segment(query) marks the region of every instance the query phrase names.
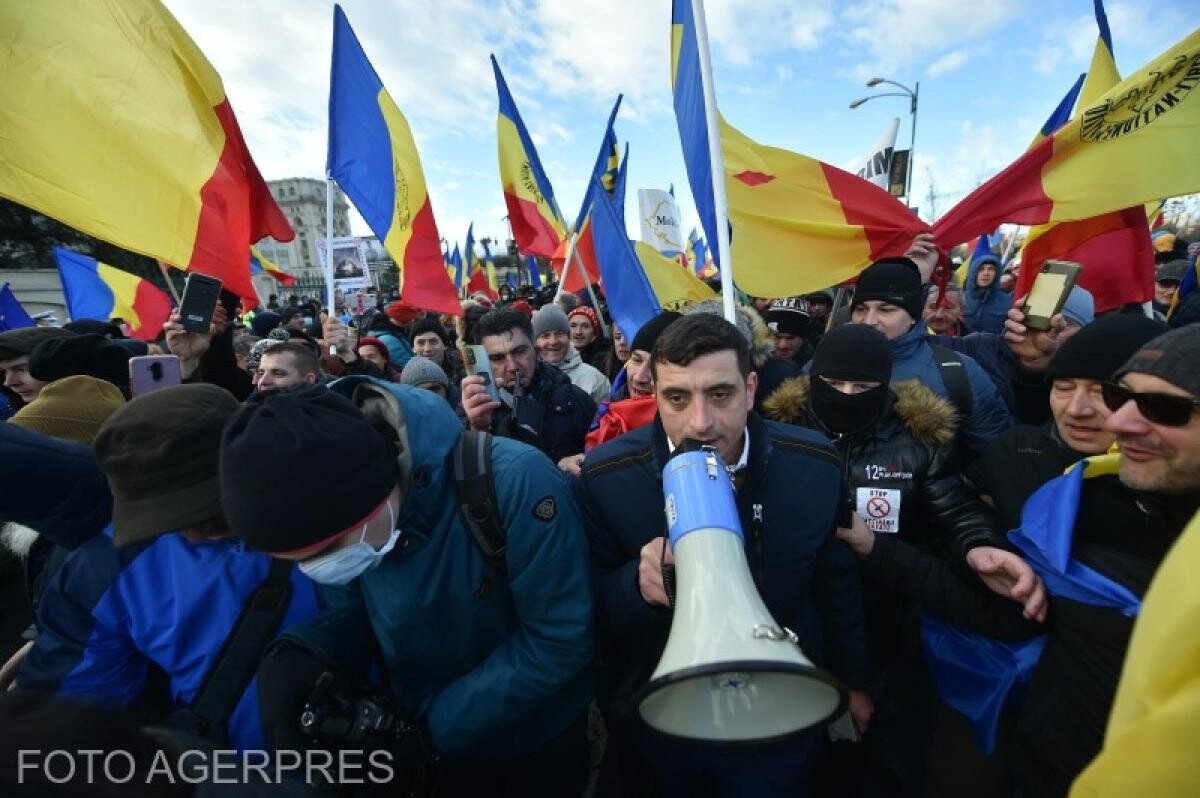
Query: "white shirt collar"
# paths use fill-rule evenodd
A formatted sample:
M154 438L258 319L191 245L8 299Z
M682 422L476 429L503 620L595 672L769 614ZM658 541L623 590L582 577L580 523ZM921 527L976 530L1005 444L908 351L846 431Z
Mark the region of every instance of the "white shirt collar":
M732 466L726 465L728 471L732 474L744 468L748 465L748 461L750 445L748 426L744 428L743 437L744 441L742 451L736 464ZM675 444L668 437L667 441L670 454L673 454L676 448Z

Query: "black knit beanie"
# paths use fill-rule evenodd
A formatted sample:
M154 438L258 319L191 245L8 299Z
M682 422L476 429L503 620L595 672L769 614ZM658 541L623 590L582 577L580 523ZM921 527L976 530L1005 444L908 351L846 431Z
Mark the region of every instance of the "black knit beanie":
M409 329L409 341L415 341L416 337L424 333L433 332L437 335L444 345L449 345L447 330L445 328L438 319L431 317L425 317L418 320L411 325Z
M815 377L823 376L834 379L890 383L892 370L892 352L887 338L872 327L859 324L845 324L834 328L825 334L817 346L811 361L810 372Z
M670 324L682 317L680 313L673 311L663 311L643 324L630 342L630 350L639 350L650 352L657 340Z
M802 337L808 335L809 329L810 312L808 300L802 297L789 297L789 298L774 300L768 310L765 318L769 329L776 334L783 333Z
M29 372L34 378L44 382L50 382L67 376L82 375L95 377L106 381L126 391L129 389L129 371L128 362L133 353L99 334L84 334L49 339L39 344L30 355Z
M319 385L297 389L254 394L226 426L222 436L220 458L221 503L233 534L266 553L285 553L311 548L363 523L372 515L396 486L398 477L395 453L351 401ZM279 487L277 475L290 474L286 490Z
M924 292L920 272L915 262L905 257L887 258L875 262L860 274L854 290L854 303L872 300L880 300L905 309L915 322L922 318L924 303Z
M1060 346L1047 367L1046 378L1051 380L1068 378L1100 380L1110 380L1114 373L1144 344L1167 331L1166 324L1146 317L1140 313L1134 314L1119 313L1100 317L1077 331Z

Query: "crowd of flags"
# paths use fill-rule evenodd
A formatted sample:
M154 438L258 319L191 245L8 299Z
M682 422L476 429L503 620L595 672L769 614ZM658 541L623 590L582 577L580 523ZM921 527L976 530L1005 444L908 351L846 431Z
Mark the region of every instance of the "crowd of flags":
M713 295L702 280L724 275L752 296L788 296L818 290L852 278L873 259L902 254L917 233L932 231L943 246L979 239L1006 222L1031 226L1022 262L1061 258L1086 262L1081 282L1097 297L1097 308L1152 298L1153 272L1146 203L1200 190L1200 163L1194 156L1200 120L1200 30L1122 80L1113 57L1113 41L1101 0L1094 0L1098 38L1088 72L1078 78L1022 155L930 226L883 188L817 159L757 142L726 120L715 107L703 25L691 0L673 0L669 42L673 103L689 184L700 221L681 252L663 253L629 238L624 222L625 177L629 154L615 132L622 97L612 106L574 225L565 217L497 58L491 57L497 93L497 153L501 187L524 281L538 287L545 278L537 263L547 263L570 291L601 282L615 317L628 336L654 311ZM159 0L133 0L120 4L85 4L69 14L53 3L10 3L0 6L0 120L0 194L94 236L167 264L216 275L251 309L258 301L249 277L266 273L288 286L294 280L253 246L267 236L287 242L294 234L254 164L217 72ZM374 69L342 8L334 6L326 173L349 197L399 268L405 302L449 314L461 314L461 297L478 291L495 297L500 287L487 238L479 258L471 225L464 246L443 244L411 128ZM149 282L75 252L56 251L71 315L121 316L138 335L151 335L172 300ZM0 292L0 325L28 318L7 288ZM1036 269L1025 268L1017 292L1026 288Z

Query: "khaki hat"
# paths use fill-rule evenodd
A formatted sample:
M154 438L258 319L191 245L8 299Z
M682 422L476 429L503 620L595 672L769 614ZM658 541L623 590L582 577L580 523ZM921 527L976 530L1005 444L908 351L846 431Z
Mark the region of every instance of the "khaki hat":
M76 375L53 381L45 386L34 401L24 407L8 421L13 424L54 437L67 439L91 445L104 422L126 403L121 391L109 382L90 376Z
M193 384L165 388L134 399L111 416L103 425L93 444L98 464L107 477L113 496L113 542L120 547L207 521L221 515L218 467L222 428L240 407L230 392L211 384Z

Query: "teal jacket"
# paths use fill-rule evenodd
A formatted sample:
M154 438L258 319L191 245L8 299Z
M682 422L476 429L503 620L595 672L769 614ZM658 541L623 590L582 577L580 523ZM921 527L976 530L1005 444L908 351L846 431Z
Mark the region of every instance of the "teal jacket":
M411 482L396 519L402 536L380 565L344 587L322 586L328 609L310 623L286 635L325 657L364 673L371 660L371 639L377 643L390 688L404 710L424 718L436 751L445 758L511 759L540 747L585 712L592 695L593 607L586 537L565 476L540 451L513 440L494 438L491 452L500 519L507 530L506 577L493 575L463 522L458 505L451 456L462 427L448 403L434 393L364 377L348 377L330 387L347 395L363 380L385 387L397 397L406 418L407 446L412 455Z

